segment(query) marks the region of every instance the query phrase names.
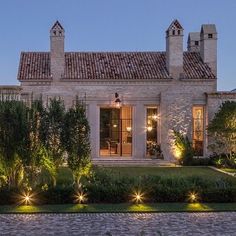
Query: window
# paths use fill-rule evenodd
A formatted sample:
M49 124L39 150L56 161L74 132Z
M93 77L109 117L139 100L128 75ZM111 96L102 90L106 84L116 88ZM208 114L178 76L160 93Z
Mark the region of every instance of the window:
M178 31L178 35L182 34L181 33L179 29Z
M148 107L146 110L146 153L147 157L149 157L154 156L157 148L158 143L157 136L158 115L158 112L157 107Z
M132 107L128 107L123 107L119 109L115 108L100 108L100 156L132 156Z
M213 34L208 34L208 38L211 39L209 38L213 38Z
M195 46L198 46L199 45L199 41L195 41Z
M175 30L172 30L172 35L175 35Z
M203 156L203 152L204 134L204 107L202 106L194 106L193 109L193 145L194 151L196 156Z

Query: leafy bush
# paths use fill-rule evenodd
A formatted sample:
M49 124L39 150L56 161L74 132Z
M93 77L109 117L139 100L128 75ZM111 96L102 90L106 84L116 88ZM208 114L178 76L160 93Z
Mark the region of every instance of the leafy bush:
M219 168L235 168L236 170L236 153L231 153L231 155L223 154L225 153L219 154L215 153L210 156L210 159L213 164L214 165Z
M175 130L173 131L174 137L174 143L176 151L179 155L178 156L178 160L181 165L183 165L187 166L192 164L194 153L194 151L192 147L192 144L188 138L188 137L179 132Z

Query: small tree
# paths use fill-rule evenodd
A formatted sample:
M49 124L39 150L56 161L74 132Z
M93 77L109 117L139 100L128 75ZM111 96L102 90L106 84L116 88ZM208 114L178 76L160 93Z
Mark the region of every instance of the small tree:
M219 110L215 115L213 119L210 123L208 127L208 133L211 139L211 144L209 145L209 149L219 155L223 153L226 154L229 159L231 158L235 158L234 156L236 152L236 102L232 101L226 101L220 106Z
M46 149L44 141L45 133L45 122L46 112L44 108L41 100L37 100L32 103L31 109L30 107L27 117L29 121L28 123L29 127L28 128L27 145L24 149L25 153L24 158L26 169L25 167L28 178L28 182L30 186L35 187L38 182L39 177L42 172L46 172L51 179L54 186L56 183L56 168L54 160L50 154L50 152Z
M90 130L84 106L77 101L75 107L69 109L65 116L64 122L63 135L63 143L67 152L68 156L68 165L70 168L72 170L75 182L77 183L79 187L80 178L89 174L91 165L90 158L90 145L89 138Z
M46 114L42 122L43 122L43 126L42 126L45 137L44 142L44 144L47 149L50 153L51 157L52 156L57 168L63 163L64 151L62 141L62 135L63 127L65 112L65 108L62 100L54 98L50 100L50 104L46 112Z
M18 187L21 183L23 179L24 175L24 168L22 160L20 154L21 153L26 141L27 133L28 129L27 112L28 111L26 107L22 102L14 101L1 101L0 104L0 153L1 179L5 181L9 187L9 188L14 187Z

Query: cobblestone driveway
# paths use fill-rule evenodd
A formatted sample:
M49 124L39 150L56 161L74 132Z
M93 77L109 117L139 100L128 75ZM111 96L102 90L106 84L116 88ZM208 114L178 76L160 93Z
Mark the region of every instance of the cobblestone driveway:
M236 235L236 212L230 212L226 213L142 213L138 214L134 213L117 213L95 214L32 214L28 215L16 214L6 214L0 215L0 235L54 235L58 236L63 235L129 235L164 235L192 235Z

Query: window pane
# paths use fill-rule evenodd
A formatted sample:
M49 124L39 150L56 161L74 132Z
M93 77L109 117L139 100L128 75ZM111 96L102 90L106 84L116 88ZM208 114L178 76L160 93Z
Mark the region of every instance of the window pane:
M156 149L158 144L157 141L157 121L158 117L157 112L157 108L155 107L150 108L147 108L146 113L146 152L147 156L155 156L156 154Z
M100 111L100 156L132 156L132 107L123 107L119 109L115 108L101 108Z
M197 107L193 107L193 148L194 146L195 155L199 156L203 156L203 150L204 132L204 110L202 106L195 106Z

